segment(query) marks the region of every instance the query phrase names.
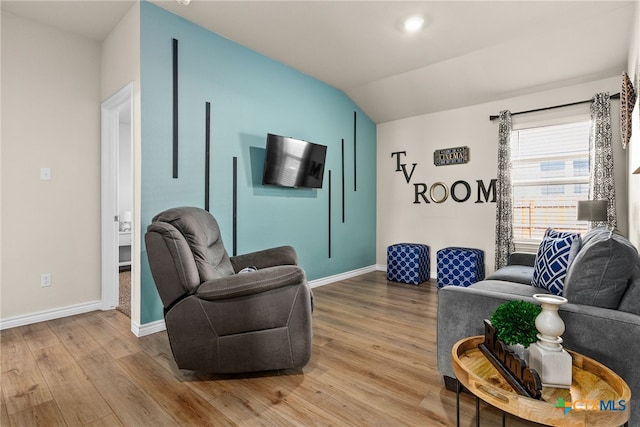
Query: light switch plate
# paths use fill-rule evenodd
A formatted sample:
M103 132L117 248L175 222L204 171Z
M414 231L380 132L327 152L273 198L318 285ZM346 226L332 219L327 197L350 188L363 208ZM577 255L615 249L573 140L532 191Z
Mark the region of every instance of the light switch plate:
M51 169L47 167L42 167L40 170L40 179L43 180L51 180Z

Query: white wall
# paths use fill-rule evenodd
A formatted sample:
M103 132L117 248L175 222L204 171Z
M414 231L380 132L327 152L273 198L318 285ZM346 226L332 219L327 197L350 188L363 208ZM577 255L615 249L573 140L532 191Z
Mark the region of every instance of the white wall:
M105 100L133 80L137 84L133 94L139 98L140 90L139 84L140 66L140 4L134 4L116 27L111 32L102 43L101 58L101 92L102 100Z
M3 12L2 17L2 172L2 297L0 318L4 319L71 306L93 304L100 301L100 49L98 43ZM40 287L40 273L52 273L52 287ZM51 181L40 180L40 167L51 167Z
M134 226L132 233L133 242L131 250L132 256L132 264L131 281L132 291L131 314L132 322L139 324L140 314L140 276L139 272L140 258L140 229L134 225L140 223L140 189L141 177L140 173L141 151L141 121L140 107L141 103L140 88L140 4L136 2L122 20L103 42L102 47L101 66L102 100L104 101L130 82L134 82L133 123L133 182L132 186L133 196L133 204Z
M637 99L633 113L632 128L632 137L628 147L629 171L629 185L628 189L629 211L629 237L631 241L636 247L640 247L640 174L630 174L634 171L640 169L640 104ZM630 35L630 47L627 73L634 83L635 90L640 93L640 4L636 3L634 31Z
M420 116L379 124L377 130L378 147L377 168L377 264L386 265L386 246L400 242L426 243L431 249L431 275L436 276L436 251L447 246L462 246L484 249L487 272L493 272L495 257L495 203L474 203L477 199L476 180L482 180L488 185L491 179L496 177L498 128L497 121L490 122L488 117L506 109L515 112L590 99L597 92L617 93L620 89L620 77L614 77L594 82L500 101ZM627 212L626 155L621 149L619 123L619 101L612 101L612 121L616 169L616 188L618 196L618 224L623 233L627 233ZM467 202L457 203L450 197L443 203L415 204L414 183L425 183L429 187L436 182L444 182L448 188L457 180L465 180L471 185L472 195ZM434 150L467 145L470 149L470 162L463 165L436 166L432 163ZM390 154L397 151L407 151L407 156L401 159L409 173L413 163L418 163L408 185L402 172L396 172L398 162ZM514 117L514 125L520 120L541 120L555 114L567 112L558 110L550 113ZM589 103L569 110L569 114L589 114ZM459 198L465 193L459 186Z

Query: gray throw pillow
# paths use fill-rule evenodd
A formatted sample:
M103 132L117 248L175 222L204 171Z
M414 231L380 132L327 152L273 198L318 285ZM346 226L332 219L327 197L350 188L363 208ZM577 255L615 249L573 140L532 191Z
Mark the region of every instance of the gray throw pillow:
M606 308L617 309L627 289L634 269L639 263L638 253L634 246L624 237L603 227L591 230L582 240L582 246L568 270L564 286L564 295L570 302Z

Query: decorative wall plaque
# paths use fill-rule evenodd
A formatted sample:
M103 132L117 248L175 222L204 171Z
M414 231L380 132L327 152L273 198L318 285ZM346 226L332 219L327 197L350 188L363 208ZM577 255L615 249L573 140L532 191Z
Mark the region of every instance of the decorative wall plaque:
M469 162L469 147L464 146L462 147L458 147L443 149L441 149L434 151L434 165L439 166L457 164L464 164Z

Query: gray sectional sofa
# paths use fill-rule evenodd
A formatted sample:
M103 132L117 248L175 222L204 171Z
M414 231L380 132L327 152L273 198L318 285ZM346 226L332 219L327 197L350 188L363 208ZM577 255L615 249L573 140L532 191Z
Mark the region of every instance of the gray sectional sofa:
M629 385L632 393L630 426L640 426L640 258L637 251L626 238L601 226L586 233L580 238L580 247L567 268L563 294L570 302L560 307L560 315L565 323L564 346L599 361L619 374ZM532 295L547 292L543 289L531 285L534 268L535 254L513 254L510 258L509 265L497 271L485 279L468 287L449 286L438 290L437 348L438 370L444 377L447 388L451 389L456 383L451 364L451 349L458 340L470 336L483 334L483 319L488 319L498 305L506 301L517 299L535 302Z

